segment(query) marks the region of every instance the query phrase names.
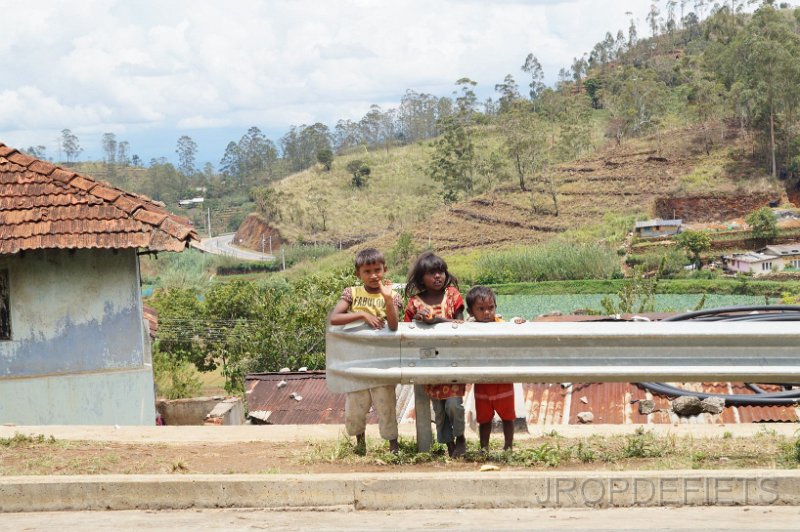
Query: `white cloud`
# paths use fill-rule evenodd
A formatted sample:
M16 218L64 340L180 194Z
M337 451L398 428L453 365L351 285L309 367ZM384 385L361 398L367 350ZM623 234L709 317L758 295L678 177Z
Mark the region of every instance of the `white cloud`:
M511 72L522 87L526 83L520 67L529 51L541 60L549 83L554 81L558 70L591 48L608 31L628 28L630 10L642 20L650 3L633 0L598 2L586 0L493 1L461 0L439 1L339 0L332 2L301 0L263 2L244 0L223 4L191 0L155 1L92 0L76 3L42 0L14 6L14 18L26 24L7 24L0 34L0 98L0 141L12 145L51 142L63 127L98 135L102 132L157 135L163 130L174 136L163 141L171 149L142 156L172 155L175 131L240 127L242 132L254 124L266 131L286 131L290 125L320 121L333 125L338 118L359 119L372 103L394 106L407 88L447 96L457 78L468 76L478 82L482 96L491 95L493 86ZM230 138L222 138L209 158L217 158ZM99 143L83 142L88 155L99 151ZM33 131L46 132L40 142L30 141Z

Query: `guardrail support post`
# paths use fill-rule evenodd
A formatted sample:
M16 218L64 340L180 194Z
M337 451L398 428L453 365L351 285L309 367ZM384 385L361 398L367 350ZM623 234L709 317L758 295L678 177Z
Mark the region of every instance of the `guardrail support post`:
M432 437L430 400L422 385L414 385L415 414L416 420L416 431L418 452L427 452L431 450L433 435Z

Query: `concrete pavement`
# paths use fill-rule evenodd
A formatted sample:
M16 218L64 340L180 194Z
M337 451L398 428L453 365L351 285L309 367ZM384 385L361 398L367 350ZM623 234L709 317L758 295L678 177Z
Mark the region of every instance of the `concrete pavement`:
M800 516L800 507L669 507L662 508L551 509L423 510L393 511L282 511L255 509L199 509L162 511L142 510L107 512L46 512L6 514L2 516L3 527L10 530L73 532L137 530L203 530L250 531L258 529L307 531L312 530L394 530L400 528L404 530L462 531L513 530L688 530L718 531L743 530L791 530Z
M800 472L795 470L715 471L680 470L619 472L601 471L542 471L492 472L380 473L285 475L114 475L1 477L0 482L0 512L212 508L345 508L361 510L532 508L583 508L691 506L800 506Z

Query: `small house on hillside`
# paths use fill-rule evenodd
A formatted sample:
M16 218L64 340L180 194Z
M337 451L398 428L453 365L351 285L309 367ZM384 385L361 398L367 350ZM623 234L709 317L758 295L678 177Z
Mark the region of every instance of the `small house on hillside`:
M675 235L681 231L682 223L682 219L661 220L663 219L655 219L651 220L636 222L634 230L636 238L654 238Z
M788 243L790 244L776 245L770 245L758 251L764 254L782 258L781 259L781 265L780 269L791 268L796 269L800 269L800 243Z
M172 215L160 205L147 198L133 194L30 156L0 144L0 398L0 423L28 424L89 424L150 425L155 423L155 401L149 337L141 299L139 257L141 251L181 251L197 236L189 221Z
M800 269L800 242L778 245L771 245L753 252L731 255L723 257L724 268L728 271L735 273L751 273L755 275L764 275L776 271L781 271L787 268Z
M783 269L783 259L775 256L757 252L749 252L738 254L728 255L723 257L723 266L725 270L734 273L750 273L756 276L764 275L770 273L774 270Z

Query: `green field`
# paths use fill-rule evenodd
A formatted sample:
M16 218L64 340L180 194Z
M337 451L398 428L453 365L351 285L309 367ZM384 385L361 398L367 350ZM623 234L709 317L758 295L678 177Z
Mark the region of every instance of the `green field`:
M556 311L566 314L582 309L589 309L603 313L600 302L606 295L614 301L618 300L616 295L606 294L562 294L558 295L497 295L498 312L506 317L519 316L530 319L539 315ZM656 294L655 299L655 312L684 312L695 308L703 296L699 294ZM721 295L711 294L706 296L704 309L742 305L763 305L765 301L765 296L733 295ZM770 298L771 303L778 302L777 298Z

